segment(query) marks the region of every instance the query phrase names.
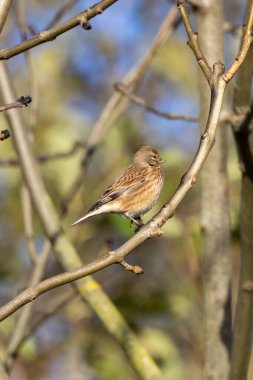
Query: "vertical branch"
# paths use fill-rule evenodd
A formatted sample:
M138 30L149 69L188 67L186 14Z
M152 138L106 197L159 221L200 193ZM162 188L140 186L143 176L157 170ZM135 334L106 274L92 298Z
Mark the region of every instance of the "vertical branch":
M250 361L250 356L252 347L253 327L253 302L252 298L253 286L253 222L253 142L252 138L253 130L253 111L250 107L252 79L253 71L253 47L252 44L249 53L246 58L245 63L239 72L237 78L238 85L235 87L233 107L235 114L239 116L239 124L233 126L233 130L238 152L242 173L241 182L240 227L240 240L241 262L240 274L237 297L237 301L234 324L232 355L231 366L230 380L237 380L246 379ZM249 0L247 10L249 10L250 4ZM253 14L253 7L251 4L251 11ZM250 12L246 11L246 16Z
M230 278L231 274L230 265L230 233L229 210L228 180L227 169L227 130L224 125L219 125L216 136L216 143L206 162L201 175L201 218L203 247L204 303L205 345L205 378L210 380L227 379L229 370L229 358L231 335ZM200 43L204 54L210 66L218 60L224 61L223 44L223 6L221 0L205 1L205 6L196 8L196 17ZM205 126L210 104L210 92L205 78L201 73L199 83L200 105L200 126L202 131Z
M33 265L36 264L38 256L37 255L35 243L34 238L33 228L32 217L32 207L30 195L27 188L24 183L23 185L22 183L20 192L21 194L21 198L23 215L23 219L25 234L27 249L30 260Z
M12 2L12 0L2 0L0 3L0 33L1 33L3 28L9 12Z

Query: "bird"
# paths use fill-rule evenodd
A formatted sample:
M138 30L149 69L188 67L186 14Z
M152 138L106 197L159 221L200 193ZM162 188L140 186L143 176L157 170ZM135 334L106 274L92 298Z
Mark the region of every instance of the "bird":
M161 168L161 164L165 162L160 156L156 149L149 146L142 146L134 155L132 161L106 190L95 204L89 208L88 212L75 221L71 226L74 226L96 215L107 213L114 213L130 219L130 221L136 225L135 233L144 225L141 216L150 210L157 201L162 189L164 182L164 174Z

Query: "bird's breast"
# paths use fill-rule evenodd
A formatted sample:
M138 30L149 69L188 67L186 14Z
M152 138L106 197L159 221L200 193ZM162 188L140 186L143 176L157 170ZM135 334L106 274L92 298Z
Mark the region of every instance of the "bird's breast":
M136 189L132 192L130 192L124 197L122 197L122 206L124 207L124 211L131 217L137 217L142 215L149 211L153 206L156 202L160 194L161 190L163 186L164 178L163 172L159 168L155 168L147 173L146 180L144 181L142 187L141 185Z

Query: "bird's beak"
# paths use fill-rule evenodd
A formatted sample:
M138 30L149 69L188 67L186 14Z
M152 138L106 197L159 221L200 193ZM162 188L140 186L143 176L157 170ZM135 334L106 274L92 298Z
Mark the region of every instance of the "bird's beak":
M161 158L160 157L159 163L162 164L166 162L166 160L165 160Z

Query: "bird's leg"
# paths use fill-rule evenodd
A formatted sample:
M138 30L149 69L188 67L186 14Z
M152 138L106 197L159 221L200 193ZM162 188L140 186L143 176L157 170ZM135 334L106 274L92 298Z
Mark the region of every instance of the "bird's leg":
M137 233L144 224L141 218L142 217L138 217L136 218L130 218L131 222L131 225L133 222L136 226L135 233Z

